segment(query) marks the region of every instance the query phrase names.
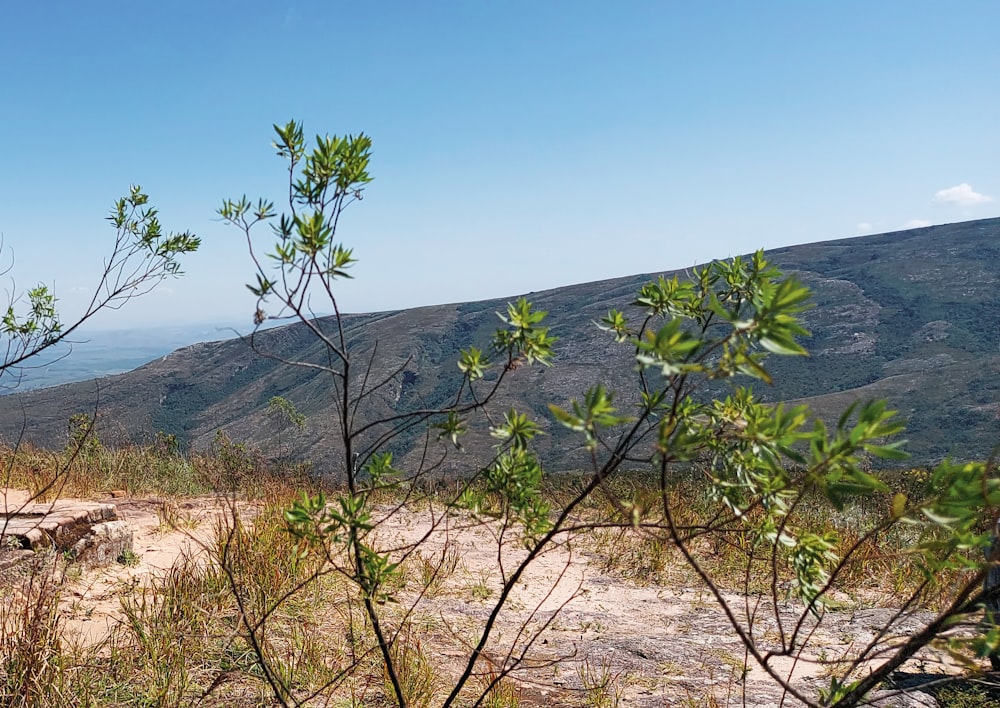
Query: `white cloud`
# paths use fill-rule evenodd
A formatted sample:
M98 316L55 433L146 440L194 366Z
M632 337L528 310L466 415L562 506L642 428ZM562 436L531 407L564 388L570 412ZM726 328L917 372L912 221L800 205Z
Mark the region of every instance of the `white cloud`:
M931 225L931 221L920 219L911 219L903 224L901 228L904 229L910 229L921 228L926 227Z
M856 229L858 233L871 233L873 230L873 226L868 222L861 222L857 224Z
M973 189L968 183L961 183L961 184L945 189L938 191L934 196L933 201L942 204L964 206L971 206L995 201L993 197L976 192Z

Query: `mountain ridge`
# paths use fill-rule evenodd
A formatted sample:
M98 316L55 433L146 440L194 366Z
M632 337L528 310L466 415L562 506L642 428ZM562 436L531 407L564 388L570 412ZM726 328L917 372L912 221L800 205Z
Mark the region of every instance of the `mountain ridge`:
M928 465L945 456L966 459L985 457L1000 439L1000 338L996 324L1000 323L1000 217L767 250L769 260L810 287L816 306L802 318L813 335L804 341L810 358L771 357L768 361L776 386L754 386L766 400L807 401L822 418L834 418L849 402L861 397L884 398L907 420L911 465ZM48 447L65 445L67 418L98 406L102 439L143 441L161 429L200 449L209 446L218 428L237 440L252 440L266 451L292 444L326 470L336 460L328 381L315 371L293 369L251 351L239 338L190 345L119 376L20 393L0 399L0 433L8 442L19 437ZM632 356L593 325L613 307L625 309L642 283L661 274L649 273L554 288L526 295L537 309L547 310L557 342L553 367L521 367L499 393L493 414L514 406L533 415L547 434L539 440L539 454L550 469L572 469L586 463L578 439L551 423L546 403L564 405L598 381L617 391L628 391ZM354 356L365 362L374 354L372 375L400 374L372 399L371 416L442 404L460 380L456 362L459 349L487 342L508 297L346 316L343 324ZM259 332L257 342L275 357L314 360L322 356L321 347L303 324L292 324ZM310 419L307 430L286 441L265 414L267 401L276 394L291 400ZM478 461L489 448L488 431L474 428L465 453L450 453L442 467L457 473ZM411 433L394 448L401 458L422 454L422 437ZM323 327L331 326L331 318L320 318Z

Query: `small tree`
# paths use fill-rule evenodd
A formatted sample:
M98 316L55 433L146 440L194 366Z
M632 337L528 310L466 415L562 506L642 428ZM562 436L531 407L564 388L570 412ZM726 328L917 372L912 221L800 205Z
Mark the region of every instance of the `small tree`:
M281 396L274 396L269 399L265 413L276 430L277 439L278 457L284 457L285 453L282 443L282 436L290 431L301 431L306 425L306 416L298 411L292 402Z
M56 296L48 286L41 284L21 294L11 294L7 309L0 322L0 337L6 349L0 364L0 383L11 386L2 379L10 376L44 351L68 339L85 322L102 310L121 308L129 301L150 291L163 280L181 274L179 256L195 251L200 244L200 239L189 232L164 234L160 224L157 210L149 205L147 196L139 186L131 186L129 194L116 202L108 219L116 231L112 252L105 258L103 270L84 312L68 325L61 320L56 305Z
M367 362L354 360L335 292L337 281L350 277L349 269L355 262L352 251L337 240L336 233L344 209L361 198L368 182L371 141L367 136L317 137L312 151L307 150L301 124L275 125L277 154L288 163L287 211L279 216L272 201L227 200L218 212L225 221L241 229L256 268L255 282L247 286L258 299L253 321L259 326L270 317L294 317L304 324L326 348L325 361L291 361L287 363L327 373L335 400L342 476L347 480L347 491L331 509L322 494L306 499L289 512L290 526L338 571L354 581L385 668L392 695L399 706L408 704L392 648L403 629L400 625L388 631L383 626L383 605L392 595L387 589L400 568L392 553L374 547L373 492L421 480L437 466L431 461L406 474L396 470L385 446L402 433L419 425L433 425L441 438L456 442L466 428L465 416L486 407L505 378L522 361L548 363L553 339L540 324L545 313L534 312L523 298L500 318L505 322L486 351L472 346L461 353L459 367L465 376L450 405L404 412L375 420L358 414L375 393L401 377L408 361L377 381L370 378L375 351ZM545 509L536 491L524 483L538 484L540 469L527 444L536 428L526 417L512 412L495 433L509 441L490 468L491 488L504 495L514 516L523 519L537 531L545 526ZM275 667L258 635L270 611L261 618L243 617L244 625L270 686L283 705L298 703L293 690ZM253 239L254 227L268 221L276 239L266 260ZM331 324L314 316L312 297L320 298L335 313ZM483 388L485 369L499 365L500 374ZM233 567L229 569L233 592L241 592ZM470 670L456 688L456 695L471 675ZM364 484L354 472L357 468L366 472ZM249 342L259 351L254 330ZM278 306L275 315L266 311L271 305Z
M301 541L302 554L322 561L303 588L331 573L350 579L385 672L388 697L398 706L429 702L424 690L417 699L406 678L414 665L407 621L425 598L423 593L395 608L401 565L419 553L422 539L408 545L382 539L377 530L417 494L417 485L444 460L436 446L457 445L478 414L484 416L497 443L492 458L464 479L444 507L463 511L489 525L498 547L497 592L441 705L482 705L508 675L524 665L551 619L539 620L539 604L513 641L497 639L496 624L525 573L541 555L595 529L616 528L669 544L713 595L753 663L805 705L855 706L898 667L934 642L968 661L997 649L1000 632L955 634L954 627L974 621L984 599L982 550L990 543L983 524L1000 502L1000 486L984 464L941 464L917 493L897 492L864 465L867 456L902 459L895 415L878 401L850 407L831 429L815 420L807 407L763 404L748 386L751 381L771 382L766 356L803 356L801 314L808 308L809 291L768 263L763 253L693 269L688 279L660 278L641 287L628 311L611 310L598 326L630 354L635 390L613 393L598 381L568 407L549 406L555 421L576 433L591 462L581 483L560 508L551 509L541 493L542 468L531 446L540 428L525 412L490 410L498 389L520 364L551 363L554 338L525 298L507 306L492 341L457 353L462 379L448 404L373 416L372 394L400 380L407 363L373 379L377 342L366 360L358 361L345 333L335 288L356 261L337 236L341 216L368 185L371 141L366 136L320 137L308 149L299 123L275 126L277 154L287 162L289 194L280 215L271 201L228 200L218 213L243 233L255 266L255 323L288 315L301 321L325 347L325 359L287 362L329 375L346 490L330 503L323 494L305 497L286 513L290 529ZM830 599L870 546L902 524L917 530L909 559L924 577L870 642L823 664L831 679L819 696L811 695L778 668L779 661L804 661ZM235 565L225 566L240 606L244 632L279 703L296 706L310 697L299 694L266 636L268 619L288 595L251 612ZM819 507L837 512L861 497L887 500L854 535L812 528L810 517ZM746 601L733 605L706 559L705 547L730 547ZM674 491L678 472L695 470L710 497L708 513L692 516ZM419 426L427 429L421 461L414 469L399 469L387 447L402 434ZM629 469L647 469L655 480L655 495L638 497L614 482ZM942 610L915 633L906 628L921 604L941 596L946 581L955 592ZM266 221L275 238L265 259L253 234ZM386 512L374 503L385 489L398 489L404 500ZM447 522L447 515L430 499L425 506L431 530ZM587 503L598 494L609 500L613 511L595 519ZM361 669L362 656L331 681L332 689ZM311 298L321 299L335 316L316 319ZM526 549L515 561L504 561L511 544ZM786 596L797 601L790 621ZM355 476L356 461L367 474Z
M101 310L117 310L133 299L149 292L165 279L181 275L180 256L197 250L201 240L191 233L164 233L156 209L149 205L149 199L139 186L132 186L128 194L115 202L107 219L115 230L115 236L111 251L105 259L102 272L84 311L71 322L65 323L59 315L55 293L43 283L20 294L13 292L0 322L0 348L4 349L0 362L0 385L11 390L20 384L22 369L29 368L39 355L61 343L69 342L72 334ZM72 458L94 446L87 444L94 427L95 415L78 414L71 419L70 439ZM55 473L50 484L38 493L47 493L63 476L67 467Z

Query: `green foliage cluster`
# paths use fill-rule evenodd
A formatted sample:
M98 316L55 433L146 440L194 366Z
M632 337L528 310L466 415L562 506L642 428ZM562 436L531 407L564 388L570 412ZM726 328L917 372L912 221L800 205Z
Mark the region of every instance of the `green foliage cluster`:
M810 706L857 706L884 679L926 647L935 646L968 665L1000 651L1000 630L953 632L981 619L991 526L1000 508L1000 482L986 462L944 463L902 488L870 466L871 459L903 460L902 424L881 400L849 405L832 425L816 419L808 407L766 402L752 386L775 383L773 357L802 357L810 290L778 270L762 252L692 269L687 277L659 277L639 287L629 308L611 310L595 326L628 355L632 390L621 391L597 380L566 405L549 404L551 419L575 435L590 464L558 505L546 496L546 477L535 448L544 427L528 412L500 405L503 381L523 367L556 365L548 316L523 297L496 314L501 324L485 340L458 347L456 390L434 402L380 417L370 412L375 394L406 382L406 365L375 375L376 349L357 357L335 294L357 260L337 236L342 215L370 183L371 140L365 136L318 136L308 145L300 123L275 126L277 155L287 164L288 202L279 210L271 200L224 200L218 214L244 234L253 262L254 322L289 317L300 319L322 348L323 357L289 362L328 379L345 487L332 493L306 490L280 514L284 544L249 534L235 500L261 473L263 462L252 449L219 434L212 449L211 480L232 499L229 522L220 526L211 581L245 651L239 663L258 673L279 705L305 705L324 690L301 686L271 637L275 618L335 577L343 583L353 645L328 687L378 662L383 698L400 706L429 704L435 697L432 668L410 622L424 595L404 595L406 563L449 514L475 521L496 539L499 571L493 587L482 581L476 598L493 603L462 646L466 655L440 705L487 704L511 673L526 664L547 621L537 607L501 660L495 663L498 618L512 602L513 593L542 555L593 531L638 535L658 556L675 552L719 606L752 661L797 700ZM802 660L851 568L879 539L903 529L916 530L906 553L923 578L868 645L853 645L830 668L829 684L814 697L785 674L784 665ZM157 263L152 278L177 274L174 256L198 247L191 235L163 237L155 214L137 189L117 206L111 220L124 238ZM493 439L492 456L442 499L421 494L440 464L484 420ZM47 346L61 333L48 293L29 291L27 316L9 311L2 332L14 340ZM432 530L411 544L385 539L381 527L413 500L427 510ZM930 597L940 597L945 588L953 595L936 617L895 645L882 644ZM735 603L722 586L727 581L705 553L724 545L741 564L743 599ZM72 460L103 458L89 418L75 420L67 453ZM817 508L833 517L873 499L889 501L865 516L863 529L809 523ZM675 480L692 469L704 484L706 509L696 515L678 498ZM272 395L267 412L281 428L300 429L307 422L288 399ZM393 445L423 435L423 453L414 465L396 462ZM137 628L170 605L142 599L126 609ZM886 347L905 347L903 335L914 323L901 303ZM324 324L312 314L319 299L336 314ZM144 644L150 656L175 660L168 646ZM638 468L652 485L630 489L627 480ZM256 237L261 225L271 227L263 253ZM156 453L174 465L174 445ZM503 559L513 542L520 546L513 560ZM357 637L358 615L368 644ZM799 614L787 620L788 599ZM256 331L249 344L261 351Z
M283 127L275 126L277 154L288 161L290 214L282 214L271 230L277 239L269 256L280 269L280 282L271 278L256 258L256 283L246 286L259 299L254 320L260 325L267 316L263 309L265 303L280 292L282 309L278 316L284 315L287 308L305 308L309 287L316 279L326 283L350 276L347 270L355 261L352 251L334 240L337 221L341 213L351 202L361 199L364 185L371 181L367 169L370 158L371 140L364 135L339 137L317 136L315 149L308 153L301 124L290 122ZM272 222L277 213L273 202L261 199L254 205L244 196L240 200L226 200L218 211L224 221L240 228L249 237L250 228L261 222Z
M616 344L633 352L637 403L619 411L614 393L599 381L566 407L548 406L555 421L577 434L592 463L576 493L556 511L542 497L544 473L532 446L541 428L526 412L511 409L489 428L497 443L493 460L466 481L449 505L499 524L504 533L518 528L528 556L509 574L464 670L443 705L452 705L476 670L497 618L520 576L544 550L581 524L574 511L598 491L610 498L621 522L601 517L596 524L625 523L676 549L721 605L750 657L799 700L810 701L773 667L773 656L797 656L809 640L802 634L807 614L819 620L849 561L870 539L900 524L936 529L910 550L927 579L913 601L940 577L966 573L967 579L944 624L950 625L975 612L983 565L980 554L990 541L983 524L1000 504L1000 494L986 464L942 464L930 474L918 499L898 492L874 529L847 546L836 529L816 533L802 517L807 506L822 502L838 512L861 497L890 494L889 484L867 468L869 458L903 459L900 421L879 400L849 407L831 428L815 419L807 407L765 403L747 382L774 383L767 356L804 356L802 316L809 306L810 290L777 270L762 253L693 269L687 279L661 277L641 286L629 311L613 309L598 324ZM348 492L329 503L324 495L305 496L285 514L292 533L357 584L398 705L407 703L394 663L393 639L382 630L380 606L395 600L393 576L400 574L400 561L391 548L379 550L373 502L377 489L406 489L427 471L394 469L387 445L420 422L437 431L438 440L459 448L475 414L484 413L501 380L523 364L551 364L553 341L545 316L524 298L508 305L489 345L462 347L456 361L462 377L457 394L444 406L391 416L387 432L356 452L372 422L355 426L356 412L370 391L364 384L352 394L351 353L341 327L332 338L310 322L307 292L324 293L337 313L334 285L354 262L352 251L335 238L342 210L360 197L368 181L370 141L367 137L319 138L308 153L300 125L276 126L278 154L289 162L289 213L278 216L270 201L226 200L219 214L245 233L257 266L256 283L248 286L258 300L256 321L264 319L264 304L274 299L282 316L291 313L304 321L328 349L348 478ZM764 564L776 587L787 576L791 593L801 601L805 614L792 629L780 626L780 649L764 652L751 615L741 620L699 558L699 539L714 537L725 543L739 537L749 571ZM685 525L668 489L677 470L693 467L703 476L717 509L707 522ZM832 705L854 705L887 674L884 668L858 680L852 673L876 650L872 645L834 675L819 701ZM613 480L635 466L647 468L658 481L659 494L642 502L616 493ZM954 655L981 656L997 649L991 633L984 637L952 636L942 640ZM253 247L251 228L268 220L277 239L268 257L277 273L266 272ZM916 641L902 647L884 666L898 666L940 636L933 626ZM355 475L355 453L366 462L367 477Z
M108 219L116 234L112 252L105 257L102 275L84 312L76 321L68 324L61 322L54 292L44 284L31 288L23 295L12 294L8 305L0 321L0 338L5 344L5 355L0 362L0 377L15 372L17 367L65 339L81 325L102 309L117 309L133 298L148 292L164 279L181 275L179 257L197 250L201 239L189 232L165 234L159 221L158 210L149 205L149 198L139 186L132 186L128 195L117 200Z
M297 428L301 428L305 425L306 419L305 415L300 413L292 402L280 396L274 396L269 399L267 407L268 415L274 419L278 424L291 426Z

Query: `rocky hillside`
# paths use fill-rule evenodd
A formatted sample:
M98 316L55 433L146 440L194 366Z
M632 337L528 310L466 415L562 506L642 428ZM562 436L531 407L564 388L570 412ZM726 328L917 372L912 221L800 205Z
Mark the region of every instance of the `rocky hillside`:
M990 219L777 249L768 258L812 288L817 306L806 314L811 358L771 359L776 386L756 385L769 400L806 400L823 416L833 416L854 399L884 397L907 419L911 464L924 465L944 457L983 458L1000 440L1000 219ZM175 434L188 444L205 448L219 429L276 454L293 449L324 464L331 459L334 420L330 377L316 370L288 367L282 360L322 361L323 351L303 325L292 325L258 334L258 355L239 339L189 346L126 374L0 398L0 432L9 442L21 435L38 445L65 445L68 417L79 412L100 411L102 438L148 440L157 430ZM629 390L630 356L593 325L611 307L625 308L649 274L531 293L528 299L545 311L558 342L554 367L519 367L501 393L494 412L514 405L535 415L549 435L542 438L541 451L549 469L571 469L583 463L576 440L551 423L546 403L564 404L597 381L619 390ZM459 375L455 362L459 348L488 341L505 301L494 300L347 317L346 331L361 374L371 361L370 381L401 368L401 374L368 401L361 417L442 404L454 391ZM276 394L291 400L310 421L303 431L283 431L265 416L266 402ZM481 429L462 455L452 455L445 465L456 472L476 463L489 444ZM411 430L396 447L400 455L422 455L423 430Z

